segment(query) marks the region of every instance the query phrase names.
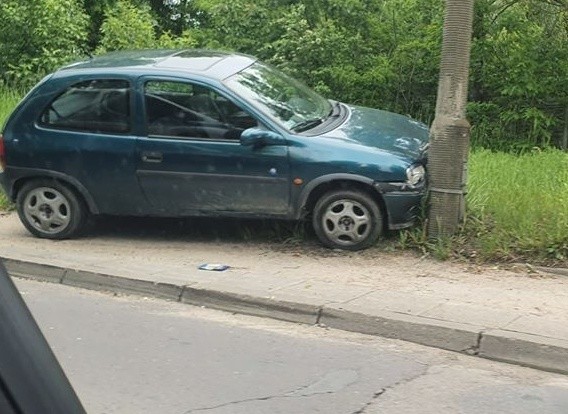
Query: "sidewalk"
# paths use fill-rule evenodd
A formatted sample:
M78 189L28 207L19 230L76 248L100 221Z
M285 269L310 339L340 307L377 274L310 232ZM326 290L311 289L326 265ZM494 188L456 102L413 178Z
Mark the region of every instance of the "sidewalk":
M391 254L374 250L356 253L331 251L310 246L308 251L260 243L199 242L184 234L167 235L154 225L145 232L98 230L79 240L51 241L34 238L26 232L15 214L0 215L0 256L13 276L37 279L91 289L155 297L224 310L383 336L568 374L568 276L530 272L524 265L510 271L423 259L407 254ZM231 267L222 272L197 270L202 263L222 263Z

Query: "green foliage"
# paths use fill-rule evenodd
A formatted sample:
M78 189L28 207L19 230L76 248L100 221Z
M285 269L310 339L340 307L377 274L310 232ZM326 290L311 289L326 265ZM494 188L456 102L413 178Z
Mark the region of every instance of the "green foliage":
M97 53L102 53L116 50L152 48L156 46L156 42L155 23L149 6L137 6L128 0L117 0L115 4L106 10L105 15L105 19L100 28L101 34L101 38L100 43L97 49Z
M88 33L88 41L87 41L89 50L95 50L100 41L100 28L104 19L105 10L113 5L117 0L83 0L84 7L86 12L90 18L90 23Z
M40 0L36 1L6 0L0 3L0 19L11 24L0 26L0 78L27 87L41 76L84 51L86 43L98 53L119 49L203 47L238 51L254 55L279 67L299 78L325 96L350 103L382 108L409 115L429 123L433 120L436 99L444 8L444 0L236 0L228 2L222 0ZM568 90L564 84L568 76L568 11L565 1L525 0L477 0L475 6L469 113L472 125L472 142L474 146L506 151L520 152L562 144L568 100ZM88 20L80 5L88 12Z
M188 29L175 36L171 31L163 31L159 34L158 25L151 8L145 4L140 5L130 0L116 0L113 5L106 8L105 18L100 28L101 37L96 53L103 53L118 50L127 50L153 48L165 48L170 49L195 47L199 43L193 30Z
M568 90L562 85L568 78L568 50L565 46L568 41L568 8L559 3L530 0L509 3L481 0L476 3L477 9L472 58L472 102L469 106L469 114L474 128L471 141L474 145L501 150L526 151L536 146L545 147L560 143L565 110L568 106Z
M183 36L184 32L189 29L202 26L206 22L207 16L204 12L197 7L194 0L179 0L175 1L153 0L148 0L156 18L160 33L170 32L173 37Z
M24 94L20 93L13 89L8 89L0 86L0 131L8 117L22 97Z
M3 0L0 4L0 19L3 23L0 29L0 78L9 83L16 84L20 87L27 87L52 70L82 54L84 50L87 33L88 19L77 0L37 0L31 1Z
M280 67L291 74L300 78L324 95L347 102L382 108L410 115L426 122L432 122L435 106L439 68L444 2L420 0L392 0L381 2L366 0L289 0L236 0L229 3L219 0L200 0L197 4L209 18L195 38L203 46L227 48L255 55ZM474 125L472 140L473 146L521 152L537 146L546 147L560 143L564 124L564 114L568 104L567 90L563 83L568 77L568 12L564 3L535 0L504 1L478 0L476 4L472 58L469 114Z
M433 3L422 0L392 0L388 2L378 2L367 0L323 0L313 1L241 0L228 3L220 0L202 0L200 4L208 16L209 26L201 31L206 34L202 45L209 47L223 47L255 55L302 79L324 95L347 102L393 110L414 115L425 120L432 118L436 90L441 33L442 0Z
M164 32L156 41L156 47L170 49L175 49L192 48L196 47L199 43L198 37L195 34L193 30L186 30L179 36L174 36L169 32Z

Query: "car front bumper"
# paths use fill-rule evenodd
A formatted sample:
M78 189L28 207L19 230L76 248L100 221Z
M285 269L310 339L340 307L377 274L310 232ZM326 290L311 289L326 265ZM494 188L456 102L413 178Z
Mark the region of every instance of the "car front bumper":
M410 227L415 224L417 220L420 216L422 211L423 202L427 192L427 186L423 185L419 187L411 187L403 183L375 183L375 187L381 194L384 201L388 220L388 228L391 230L397 230Z

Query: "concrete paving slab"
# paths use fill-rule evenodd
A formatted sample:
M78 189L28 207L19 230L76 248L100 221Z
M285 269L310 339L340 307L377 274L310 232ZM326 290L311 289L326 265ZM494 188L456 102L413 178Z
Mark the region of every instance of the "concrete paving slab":
M542 316L522 316L502 327L508 331L523 332L527 332L544 337L561 339L568 341L568 325L566 324L566 320L556 320Z
M196 288L211 290L215 290L245 295L249 295L268 298L271 297L276 297L280 299L294 299L294 297L283 292L283 290L292 284L303 283L306 279L300 277L289 279L279 277L272 275L254 275L248 274L244 275L234 271L217 272L201 271L198 278L194 279Z
M435 319L463 323L473 324L487 328L501 328L509 324L522 316L519 312L498 310L489 308L455 303L443 303L433 308L420 313L419 316Z
M398 313L413 315L419 315L424 312L445 303L446 299L418 293L411 293L388 290L376 290L368 294L343 303L342 308L356 312L365 312L369 309L375 309L388 311Z
M349 289L338 289L337 284L310 279L295 283L293 285L277 289L272 293L276 296L288 300L293 300L299 298L320 304L343 303L357 299L372 293L374 289L363 286L350 286Z

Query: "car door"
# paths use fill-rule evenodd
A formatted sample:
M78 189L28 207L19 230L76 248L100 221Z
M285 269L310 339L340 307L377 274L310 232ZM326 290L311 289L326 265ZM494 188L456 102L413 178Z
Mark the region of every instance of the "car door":
M100 212L108 214L145 214L147 208L146 201L137 183L135 165L136 136L133 131L131 83L126 79L101 77L83 78L79 81L75 81L58 94L47 106L41 115L35 132L33 145L35 150L23 155L32 158L25 163L41 170L53 171L73 179L81 184L93 198Z
M140 86L144 95L145 120L147 127L147 135L139 138L137 175L144 194L158 213L180 215L213 215L217 214L267 216L288 214L290 196L288 152L285 145L268 146L257 148L241 145L239 141L240 134L245 128L262 126L257 120L225 96L213 89L202 84L165 79L144 79Z

